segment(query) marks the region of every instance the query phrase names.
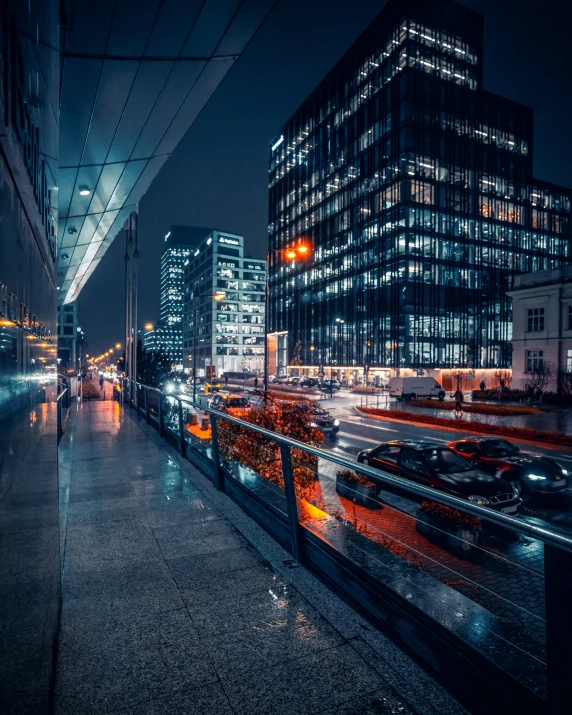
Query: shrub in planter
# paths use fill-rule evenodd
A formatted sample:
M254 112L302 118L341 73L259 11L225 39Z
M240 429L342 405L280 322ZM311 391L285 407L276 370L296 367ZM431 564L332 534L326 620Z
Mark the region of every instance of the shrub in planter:
M445 544L460 554L468 554L478 543L478 537L482 522L476 517L467 515L460 511L431 501L423 501L420 506L416 524L416 530L430 540L438 544Z
M377 485L369 480L365 476L357 474L351 470L345 469L336 473L336 490L339 495L365 507L373 507L378 505L376 499Z

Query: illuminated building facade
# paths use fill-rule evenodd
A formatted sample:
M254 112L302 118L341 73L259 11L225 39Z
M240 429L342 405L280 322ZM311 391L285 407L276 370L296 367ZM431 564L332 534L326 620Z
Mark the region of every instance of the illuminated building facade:
M266 279L265 260L244 257L244 236L213 230L189 257L185 272L184 351L184 370L191 372L193 365L193 350L196 336L197 360L197 376L205 376L208 366L214 366L217 377L226 372L251 372L259 374L263 373L265 320L265 285ZM214 300L212 296L224 294L223 300Z
M211 229L206 228L182 226L172 226L165 236L165 241L161 261L160 314L160 319L154 330L153 340L147 349L161 350L170 357L172 364L182 366L183 352L183 313L184 271L185 263L200 242L210 233Z
M365 366L389 373L465 367L478 383L486 369L511 366L511 300L506 294L519 273L555 268L570 260L570 190L532 178L533 110L482 89L483 17L451 1L392 0L289 120L270 145L269 245L270 249L269 344L283 347L269 360L283 370L297 347L304 367L363 375ZM310 259L286 262L280 250L304 242L313 245Z

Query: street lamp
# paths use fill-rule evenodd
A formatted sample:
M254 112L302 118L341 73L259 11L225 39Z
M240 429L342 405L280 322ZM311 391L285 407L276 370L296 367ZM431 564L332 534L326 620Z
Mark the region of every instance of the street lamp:
M284 254L289 261L294 261L297 257L304 258L310 255L310 247L305 244L299 244L297 245L283 249L268 249L266 256L266 274L265 297L265 342L264 365L264 399L267 400L268 386L268 336L269 314L269 276L270 254Z
M193 403L196 403L196 364L198 320L198 314L199 298L210 297L217 302L220 302L225 299L226 295L223 291L218 291L214 294L207 293L203 294L199 294L197 290L195 297L194 325L193 332L193 361L192 368L193 390Z

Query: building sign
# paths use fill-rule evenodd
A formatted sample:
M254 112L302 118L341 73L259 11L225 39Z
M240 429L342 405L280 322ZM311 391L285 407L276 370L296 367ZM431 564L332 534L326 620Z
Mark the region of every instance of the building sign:
M29 312L24 304L19 303L17 295L8 291L7 285L0 283L0 318L8 324L11 323L21 328L49 344L52 344L52 335L50 330L33 314Z
M226 268L236 268L236 264L235 262L227 261L218 261L218 266Z
M260 264L255 264L249 263L243 267L247 270L257 270L255 271L265 270L264 266Z
M220 237L219 239L219 243L227 244L230 245L239 246L240 244L241 243L237 240L224 237Z

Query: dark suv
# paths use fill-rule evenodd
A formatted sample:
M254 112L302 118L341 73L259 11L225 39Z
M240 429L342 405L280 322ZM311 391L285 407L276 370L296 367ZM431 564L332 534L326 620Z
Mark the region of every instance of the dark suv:
M567 489L569 485L569 478L568 471L560 466L556 461L548 457L523 452L515 445L506 440L492 437L473 437L452 442L448 446L463 456L479 469L506 481L518 481L524 492L541 496L557 494Z
M485 506L506 513L513 514L517 512L520 506L520 486L496 478L474 468L471 463L448 447L429 441L404 440L384 443L375 448L361 451L358 455L358 462L465 499L473 503Z

